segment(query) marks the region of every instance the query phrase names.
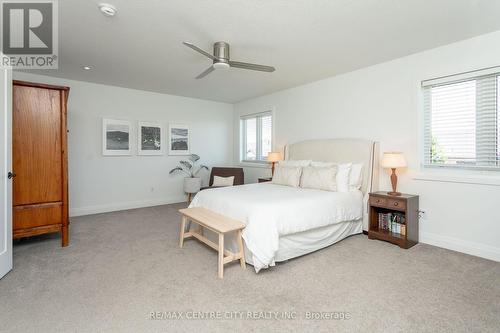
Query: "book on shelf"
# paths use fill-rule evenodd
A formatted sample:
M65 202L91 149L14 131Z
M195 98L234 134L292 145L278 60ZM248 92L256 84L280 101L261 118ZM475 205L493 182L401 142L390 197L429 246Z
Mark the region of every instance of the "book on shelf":
M383 230L387 230L391 232L396 233L403 235L406 235L406 226L405 215L401 213L392 212L386 213L378 212L378 225L379 229Z

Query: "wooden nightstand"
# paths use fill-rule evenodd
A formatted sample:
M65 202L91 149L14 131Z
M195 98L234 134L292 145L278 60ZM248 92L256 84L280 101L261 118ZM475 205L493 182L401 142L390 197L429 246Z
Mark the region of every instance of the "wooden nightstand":
M268 182L272 180L272 178L258 178L258 182L260 183L264 182Z
M402 194L399 196L392 196L387 194L387 192L375 192L369 194L369 228L368 235L369 239L375 239L387 241L406 249L411 247L418 243L418 225L419 195Z

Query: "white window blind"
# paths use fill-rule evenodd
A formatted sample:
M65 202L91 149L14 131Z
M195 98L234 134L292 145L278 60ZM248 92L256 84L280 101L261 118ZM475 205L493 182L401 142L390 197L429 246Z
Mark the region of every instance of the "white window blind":
M266 161L267 155L272 149L272 128L273 124L271 111L257 114L245 116L241 118L241 160L249 162L262 162Z
M490 169L500 170L500 122L499 105L500 67L495 72L490 69L486 72L478 71L422 82L424 103L424 165L429 166L463 168Z
M272 117L271 115L261 116L261 148L262 146L260 157L261 160L265 160L272 149Z

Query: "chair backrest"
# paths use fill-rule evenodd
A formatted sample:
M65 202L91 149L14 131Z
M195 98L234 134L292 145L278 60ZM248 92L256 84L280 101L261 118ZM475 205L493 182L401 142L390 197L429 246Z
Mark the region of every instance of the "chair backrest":
M213 186L213 182L214 176L225 177L235 176L233 185L243 185L244 183L244 175L243 168L227 167L213 167L211 170L210 178L209 182L209 186Z

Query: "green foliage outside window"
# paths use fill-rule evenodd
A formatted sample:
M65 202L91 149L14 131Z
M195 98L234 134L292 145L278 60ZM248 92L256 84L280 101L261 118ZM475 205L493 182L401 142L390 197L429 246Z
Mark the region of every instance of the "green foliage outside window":
M439 144L436 138L432 136L431 155L431 163L434 164L445 164L447 160L446 154L444 150Z

